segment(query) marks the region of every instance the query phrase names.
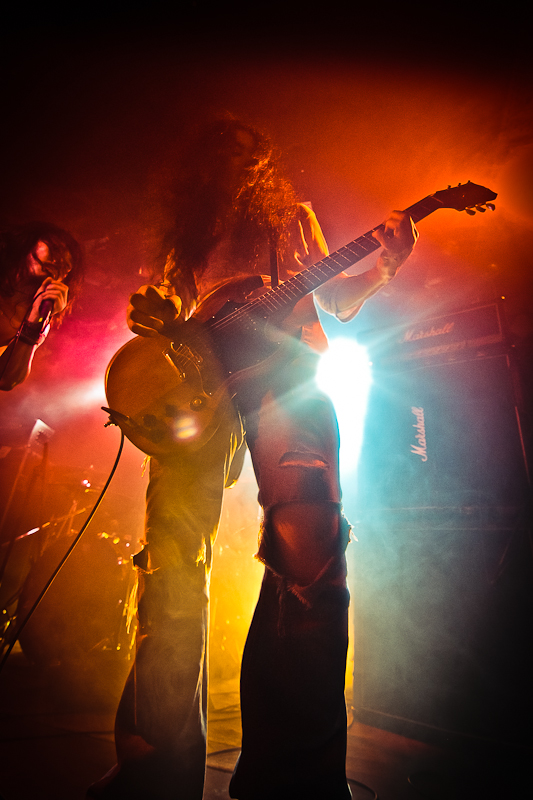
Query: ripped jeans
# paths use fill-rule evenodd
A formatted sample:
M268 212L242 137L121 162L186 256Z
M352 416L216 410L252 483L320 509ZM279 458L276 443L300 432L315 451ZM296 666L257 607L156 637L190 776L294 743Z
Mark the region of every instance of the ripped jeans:
M348 639L348 603L345 550L349 539L349 525L342 515L338 470L338 428L331 401L313 389L306 392L303 387L276 397L271 393L265 394L258 413L246 417L246 435L259 487L259 500L264 512L258 555L267 568L245 646L241 671L242 750L230 785L230 796L239 800L309 800L345 800L351 797L345 774L346 742L345 674Z
M345 800L351 797L345 775L346 738L345 669L348 635L348 601L345 554L350 528L342 516L338 475L338 431L332 404L315 389L297 391L264 395L259 410L245 414L246 437L258 482L260 503L265 511L257 557L265 564L265 575L244 651L241 676L242 749L230 786L230 796L242 800L323 798ZM206 753L208 597L212 547L218 526L223 491L233 456L239 446L239 430L230 434L220 432L201 453L163 462L152 458L150 482L147 493L146 544L135 560L140 572L139 643L135 661L118 708L115 732L118 764L94 797L166 800L202 800Z

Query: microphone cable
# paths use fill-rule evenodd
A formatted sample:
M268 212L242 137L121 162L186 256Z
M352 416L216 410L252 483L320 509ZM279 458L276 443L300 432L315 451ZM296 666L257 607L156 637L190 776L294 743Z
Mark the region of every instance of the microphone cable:
M105 495L118 466L123 450L125 437L121 430L121 439L117 455L111 471L103 488L93 507L78 533L45 586L42 590L21 624L2 658L0 662L0 674L13 648L21 633L39 605L55 579L67 560L91 521L99 507Z

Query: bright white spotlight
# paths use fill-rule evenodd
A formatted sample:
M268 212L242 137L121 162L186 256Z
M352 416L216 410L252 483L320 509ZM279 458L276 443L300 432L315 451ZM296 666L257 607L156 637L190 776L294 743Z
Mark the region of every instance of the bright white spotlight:
M371 368L366 348L349 338L340 337L330 340L329 350L321 356L318 368L317 379L320 389L329 395L334 405L338 419L341 439L340 460L340 474L348 474L356 469L360 453L369 392L371 384Z
M104 388L101 378L92 378L82 381L78 381L69 386L65 383L62 392L62 399L65 405L77 410L87 408L93 406L99 406L106 403Z
M106 403L103 382L101 378L92 378L85 380L77 380L70 383L66 379L47 394L40 393L40 406L43 410L43 417L46 413L52 419L57 416L60 409L62 419L68 418L92 408L98 408Z

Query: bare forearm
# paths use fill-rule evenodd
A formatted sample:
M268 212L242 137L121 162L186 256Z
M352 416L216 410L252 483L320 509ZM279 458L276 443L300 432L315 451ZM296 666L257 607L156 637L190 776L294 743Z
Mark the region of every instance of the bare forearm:
M388 283L390 279L384 276L379 270L377 266L366 272L359 275L344 277L344 280L338 282L335 294L335 304L338 313L343 313L361 304L376 293L384 286Z
M389 283L409 256L417 240L418 233L411 219L403 212L394 211L383 227L374 231L374 236L383 246L375 266L366 272L355 276L349 276L343 273L327 283L316 292L317 300L324 310L336 316L342 321L348 321L358 312L362 304Z
M24 381L28 376L30 372L32 362L37 346L20 340L12 341L0 357L0 390L9 391Z

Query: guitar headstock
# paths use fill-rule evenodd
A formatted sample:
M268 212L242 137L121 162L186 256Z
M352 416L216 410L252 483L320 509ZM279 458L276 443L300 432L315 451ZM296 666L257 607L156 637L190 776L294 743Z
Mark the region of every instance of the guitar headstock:
M497 196L497 194L485 187L469 182L465 184L459 184L455 187L448 187L446 190L438 191L433 195L445 208L452 208L459 211L465 211L469 214L475 214L475 211L485 212L487 209L494 210L494 206L492 202Z

